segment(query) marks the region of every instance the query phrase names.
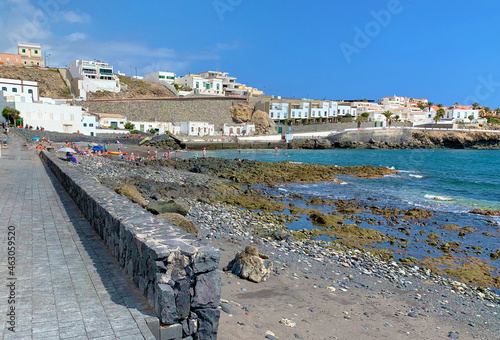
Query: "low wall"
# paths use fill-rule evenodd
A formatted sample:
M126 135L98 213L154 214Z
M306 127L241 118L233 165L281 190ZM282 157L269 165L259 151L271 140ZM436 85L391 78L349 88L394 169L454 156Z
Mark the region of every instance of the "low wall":
M378 129L366 130L362 130L347 131L339 133L327 138L332 142L346 141L357 142L361 142L368 143L371 141L378 142L397 143L408 142L412 140L412 129Z
M186 232L153 215L134 203L98 183L93 179L84 176L70 164L43 150L41 157L58 179L114 256L139 289L154 306L161 323L171 327L162 327L160 330L163 335L160 339L216 339L220 313L218 306L220 301L221 273L217 268L220 258L219 250L205 245L193 235Z

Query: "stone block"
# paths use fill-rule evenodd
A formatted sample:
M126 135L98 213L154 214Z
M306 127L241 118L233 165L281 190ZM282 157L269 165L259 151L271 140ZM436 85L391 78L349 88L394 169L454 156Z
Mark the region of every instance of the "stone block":
M192 305L193 308L215 308L219 305L221 293L221 271L217 270L203 274L201 274L196 277L195 294L193 298Z
M210 247L203 247L195 254L193 264L194 273L196 274L208 272L217 269L218 265L220 261L220 250Z
M156 312L162 324L169 325L177 323L179 318L176 310L175 293L172 287L166 284L158 284L156 290L156 302L155 306L156 308Z
M217 340L217 331L219 323L220 313L220 309L200 309L195 311L198 317L199 326L198 328L198 332L194 335L197 340Z
M160 337L159 339L163 340L182 339L182 325L180 324L175 324L173 325L160 327Z

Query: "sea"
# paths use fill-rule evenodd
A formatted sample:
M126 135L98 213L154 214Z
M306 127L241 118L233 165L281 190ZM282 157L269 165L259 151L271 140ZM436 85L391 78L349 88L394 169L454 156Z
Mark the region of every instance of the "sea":
M316 150L279 150L276 155L275 150L244 149L246 150L220 150L208 151L207 156L234 159L243 159L273 162L287 161L342 166L367 165L380 166L396 169L400 173L376 179L363 179L347 176L338 176L347 184L325 183L303 184L290 184L284 183L268 191L271 195L288 194L302 194L306 200L316 196L331 199L355 199L370 205L408 209L415 207L430 210L436 215L425 225L415 223L410 226L411 237L404 235L397 227L377 226L361 223L360 227L372 228L397 237L404 237L411 241L404 251L387 243L376 246L393 249L396 259L411 256L422 259L426 256L441 256L445 254L421 241L420 231L437 233L443 242L456 241L461 243L461 249L453 254L458 258L466 258L466 254L486 261L494 268L493 275L500 276L500 260L492 261L489 254L500 249L500 217L491 217L473 214L468 211L475 209L500 210L500 150L451 150L445 149L391 150L380 150L364 149L360 150L342 149ZM477 230L463 238L458 238L458 231L438 230L438 226L452 223L462 227L471 226ZM302 218L287 225L289 229L294 230L315 228L305 215ZM333 208L324 206L307 206L328 212ZM293 204L306 207L305 202L298 199ZM322 240L331 241L328 236L321 236Z

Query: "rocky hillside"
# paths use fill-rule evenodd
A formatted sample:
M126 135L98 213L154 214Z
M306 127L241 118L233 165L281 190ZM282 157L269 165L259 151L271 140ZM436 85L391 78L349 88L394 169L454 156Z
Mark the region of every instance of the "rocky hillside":
M126 76L120 76L121 90L119 93L114 93L107 91L100 91L93 93L89 93L88 98L89 100L106 99L144 98L163 98L176 97L173 93L163 85L138 79L131 78Z
M230 111L233 121L239 124L242 123L247 123L254 124L256 128L256 134L260 135L263 134L272 134L276 133L276 125L266 112L256 110L252 104L244 103L239 103L236 105L231 107Z
M9 66L0 66L0 78L17 79L27 81L35 81L39 83L40 96L45 97L49 97L57 99L73 98L66 84L61 77L59 71L56 69L34 68L29 67Z
M413 133L413 140L412 145L413 147L436 148L442 148L461 149L474 148L478 149L487 148L500 148L500 133L473 131L423 131L415 130Z

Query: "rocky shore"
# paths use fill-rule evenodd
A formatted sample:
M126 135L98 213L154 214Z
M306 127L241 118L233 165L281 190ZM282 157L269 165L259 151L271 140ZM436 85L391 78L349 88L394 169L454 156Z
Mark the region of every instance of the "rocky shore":
M162 161L139 163L124 162L114 158L81 157L80 163L74 166L83 173L112 188L125 184L133 184L148 203L179 199L190 208L185 217L194 223L200 236L222 251L221 266L225 266L248 245L254 245L274 263L273 273L267 281L255 284L225 272L221 307L223 311L219 332L219 339L336 339L368 338L409 339L469 338L494 339L500 337L500 298L490 290L440 276L422 265L410 262L399 263L351 246L316 240L309 237L297 237L297 233L288 231L284 225L289 217L274 213L278 203L247 185L262 183L263 172L272 177L267 185L280 180L281 173L248 161L242 162L210 159L186 160L182 162ZM332 170L327 178L318 175L314 180L333 180L335 174L348 174L373 177L384 175L387 170L358 167L352 169L328 167ZM391 212L379 210L380 215L394 213L411 219L415 212ZM343 206L346 214L352 213L356 206L347 203ZM256 202L260 204L260 213L253 212ZM234 197L247 197L243 200L234 201ZM279 166L301 166L293 163Z

